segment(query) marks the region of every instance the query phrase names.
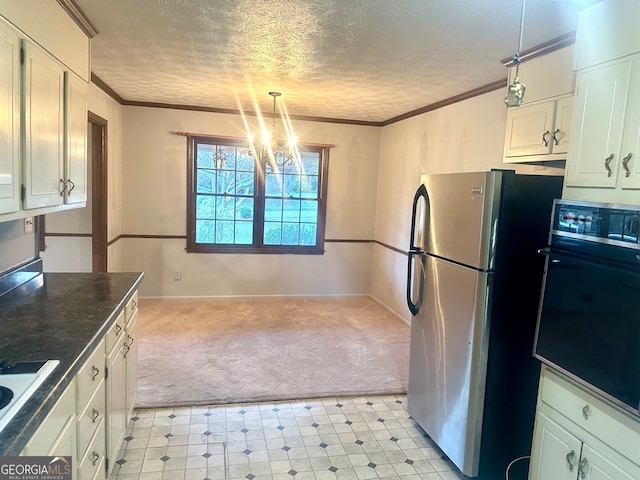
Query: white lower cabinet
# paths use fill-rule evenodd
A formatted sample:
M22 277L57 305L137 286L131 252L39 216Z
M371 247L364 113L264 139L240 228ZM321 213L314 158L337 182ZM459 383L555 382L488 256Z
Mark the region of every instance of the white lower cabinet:
M640 419L635 419L587 391L556 374L547 368L543 368L536 418L529 475L529 480L640 480Z
M108 478L115 462L133 409L137 390L137 292L135 292L90 356L75 376L58 401L22 451L21 455L52 455L73 457L74 480L104 480Z

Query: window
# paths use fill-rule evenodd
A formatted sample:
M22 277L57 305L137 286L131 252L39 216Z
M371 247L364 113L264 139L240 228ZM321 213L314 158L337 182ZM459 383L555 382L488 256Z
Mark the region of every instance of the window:
M270 253L300 253L323 254L328 160L329 146L299 145L299 158L274 171L249 155L246 140L199 136L188 136L188 163L187 252Z

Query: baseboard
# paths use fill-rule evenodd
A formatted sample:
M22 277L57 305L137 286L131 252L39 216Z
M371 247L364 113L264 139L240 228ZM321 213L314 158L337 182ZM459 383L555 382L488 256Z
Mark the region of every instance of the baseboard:
M396 312L372 294L369 294L368 296L392 315L398 320L406 326L410 328L411 324L410 320L405 319L404 317Z
M319 299L342 298L358 298L371 297L371 294L345 294L339 295L331 294L323 295L317 294L319 295L226 295L214 296L216 295L206 296L138 296L142 300L170 301L203 300L229 300L270 299L278 300L285 299Z

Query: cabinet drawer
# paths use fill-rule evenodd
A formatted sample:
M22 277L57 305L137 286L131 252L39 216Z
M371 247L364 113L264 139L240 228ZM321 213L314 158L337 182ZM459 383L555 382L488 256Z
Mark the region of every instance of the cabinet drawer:
M129 323L129 322L137 310L138 308L138 293L139 292L135 291L132 297L127 303L125 307L126 318L126 322Z
M75 382L75 378L64 392L58 401L38 428L25 447L21 454L24 455L46 455L52 447L71 420L75 420L76 405Z
M105 383L103 380L89 402L84 406L84 410L78 416L77 430L78 444L78 451L81 457L84 456L92 437L105 416L105 405L106 401L105 392ZM78 409L83 408L83 405L78 405Z
M105 364L105 343L104 338L99 344L80 370L77 375L77 385L78 393L77 400L80 409L87 404L104 378Z
M107 332L105 336L106 348L106 354L110 355L112 351L115 347L118 342L122 342L123 338L125 338L125 311L121 311L116 320L116 321Z
M89 480L93 479L99 469L104 470L105 446L105 422L101 421L85 453L81 458L77 471L79 480Z
M541 387L541 400L580 427L592 435L630 459L637 458L637 445L640 445L640 418L634 418L609 404L592 393L585 390L548 369L544 371Z

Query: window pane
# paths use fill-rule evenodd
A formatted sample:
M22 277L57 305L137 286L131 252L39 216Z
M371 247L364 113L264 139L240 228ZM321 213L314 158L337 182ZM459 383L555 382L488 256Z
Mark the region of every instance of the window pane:
M234 221L219 221L216 223L215 236L215 243L228 244L232 244L234 239Z
M282 224L278 222L264 222L264 236L263 243L266 245L277 245L281 244L281 230Z
M235 217L235 197L224 196L216 197L216 207L217 219L228 219L233 220Z
M255 167L255 162L254 158L248 155L248 149L238 147L237 156L237 162L236 167L238 171L254 171Z
M207 170L197 169L197 184L196 191L204 193L214 193L215 189L216 181L216 174L215 170Z
M316 235L317 229L316 224L309 224L302 223L300 226L300 245L311 246L316 245Z
M300 198L300 189L301 177L298 175L284 175L284 197L291 197Z
M283 170L285 174L299 174L300 170L299 165L296 159L294 159L285 165Z
M266 176L266 196L277 196L282 197L282 184L283 180L282 178L282 174L276 174L268 173Z
M254 202L253 198L244 198L240 197L242 198L237 198L236 209L237 211L235 219L249 221L247 220L253 220L254 216Z
M233 194L235 191L235 172L231 171L219 171L217 177L217 189L216 193L221 194Z
M301 202L301 210L300 221L302 222L317 223L317 213L318 203L319 202L315 201L306 200Z
M246 173L238 172L236 178L236 193L244 195L253 195L254 191L254 173Z
M296 222L300 220L300 200L292 200L286 199L288 200L284 200L283 207L283 221Z
M302 152L302 160L303 172L308 175L319 175L320 158L320 154L316 152Z
M281 221L282 217L282 199L265 199L265 221Z
M220 146L218 147L216 163L223 170L235 170L236 166L236 162L235 153L236 148L232 146Z
M195 243L213 243L215 235L214 234L215 225L215 221L209 220L196 220L196 232Z
M197 147L196 157L197 155L197 168L215 168L212 160L213 158L212 145L207 145L199 144Z
M235 224L235 244L253 244L253 223L245 221L236 221Z
M318 176L305 176L302 184L301 193L301 198L319 198L318 193Z
M298 245L299 223L283 223L282 228L282 245Z
M196 199L196 218L205 219L215 219L215 197L202 195L198 195Z

